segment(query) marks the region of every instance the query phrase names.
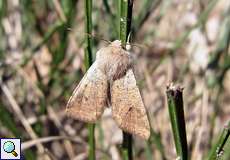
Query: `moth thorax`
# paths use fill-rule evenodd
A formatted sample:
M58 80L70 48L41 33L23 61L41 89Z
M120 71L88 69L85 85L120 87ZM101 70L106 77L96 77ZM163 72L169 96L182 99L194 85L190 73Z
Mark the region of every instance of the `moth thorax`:
M130 67L131 66L129 61L125 61L125 59L123 60L119 59L121 60L114 62L116 63L110 64L110 66L108 68L108 72L107 72L109 79L115 80L120 78L124 76L126 73L126 72Z

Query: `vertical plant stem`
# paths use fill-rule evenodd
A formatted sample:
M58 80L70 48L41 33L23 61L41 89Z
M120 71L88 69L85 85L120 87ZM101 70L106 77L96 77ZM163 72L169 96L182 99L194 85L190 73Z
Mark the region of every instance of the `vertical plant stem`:
M179 87L177 87L172 84L171 83L168 87L167 85L167 92L166 90L167 96L168 106L170 119L173 132L174 140L176 148L177 156L180 157L180 160L187 160L188 158L188 151L187 144L186 131L184 114L183 103L183 89Z
M85 66L87 70L90 66L91 66L93 62L92 49L92 40L91 36L88 35L92 33L92 0L85 0L85 14L86 18L85 22L85 26L86 32L89 34L86 34L86 40L85 57ZM88 128L89 136L88 134L89 152L89 160L95 160L95 143L94 132L95 124L88 124Z
M132 135L127 133L123 131L123 139L122 150L123 148L122 152L123 158L125 160L130 160L134 159L132 157Z
M126 44L127 34L127 26L128 10L128 0L119 0L119 27L120 25L119 32L119 37L122 43L122 45L125 45ZM131 19L129 22L131 23Z
M121 40L122 44L123 47L125 48L126 43L128 35L129 35L131 30L132 14L133 1L131 0L119 0L119 39ZM132 135L127 133L123 131L123 140L122 149L123 159L128 160L132 160Z
M85 23L85 29L87 33L85 36L86 36L86 40L85 57L85 66L87 70L91 65L93 63L92 46L92 37L90 36L92 33L92 0L85 0L85 14L86 18Z
M222 132L218 141L217 142L212 148L209 155L208 156L207 160L215 160L219 159L223 156L224 152L224 147L230 136L230 120L228 124L228 125L224 128Z
M95 124L88 124L88 129L89 135L88 136L89 150L89 160L95 160L95 141L94 134Z
M131 28L132 22L132 16L133 4L133 0L129 0L128 2L128 6L126 7L128 7L127 12L127 20L126 35L126 42L128 39L127 40L128 36L131 34L131 30L132 26Z

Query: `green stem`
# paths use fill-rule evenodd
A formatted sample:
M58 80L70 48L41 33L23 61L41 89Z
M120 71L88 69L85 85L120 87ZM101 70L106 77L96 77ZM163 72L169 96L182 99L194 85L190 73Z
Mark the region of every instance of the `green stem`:
M88 129L89 135L88 136L89 140L88 138L89 148L89 160L95 160L96 159L95 156L95 141L94 134L95 124L88 124Z
M167 88L167 92L166 90L167 96L168 106L170 119L173 132L174 140L176 148L177 156L180 157L180 160L187 160L188 158L188 151L186 133L185 120L184 116L183 101L183 89L179 87L176 87L172 85L169 85Z
M228 124L225 128L224 128L217 143L215 143L217 144L213 146L207 159L208 160L215 160L220 159L221 156L222 158L224 151L224 147L229 138L230 134L230 120Z
M92 49L92 40L91 36L88 35L92 33L92 0L85 0L85 10L86 20L85 24L86 32L89 34L86 34L86 40L85 57L85 65L86 69L89 69L93 62ZM88 128L89 136L88 134L89 152L89 160L95 160L95 141L94 132L95 124L88 124Z
M87 33L86 36L86 41L85 58L85 66L87 70L90 67L93 62L92 49L92 37L89 35L92 34L92 0L85 0L85 10L86 20L85 24L86 32Z
M131 30L132 14L133 1L131 0L119 0L119 39L121 40L122 44L123 47L125 48L126 43L128 35L129 35ZM127 133L123 131L123 140L122 151L123 159L126 160L131 160L133 159L132 154L132 135Z
M126 0L119 0L119 27L120 25L119 32L119 37L122 43L122 45L125 45L126 44L127 34L128 36L127 31L127 26L128 10L128 1ZM129 22L131 22L130 20Z
M123 142L122 147L123 149L122 153L123 157L124 160L130 160L134 159L132 157L132 135L127 133L123 131Z

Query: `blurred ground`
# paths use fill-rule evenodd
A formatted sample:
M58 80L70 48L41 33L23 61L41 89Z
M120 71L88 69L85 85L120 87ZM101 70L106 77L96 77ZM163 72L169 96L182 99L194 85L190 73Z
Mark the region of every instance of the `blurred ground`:
M0 4L0 86L0 137L21 137L23 142L22 146L26 159L72 159L76 160L87 159L87 130L84 123L67 118L64 112L66 103L74 88L85 73L84 60L84 2L76 0L63 1L53 0L30 0L2 0ZM151 122L151 126L160 136L167 159L176 159L175 149L173 141L165 95L166 86L169 82L173 82L184 87L184 101L187 133L191 160L202 160L225 125L230 119L230 51L229 47L230 35L230 0L201 0L197 1L175 0L134 1L132 39L133 44L131 52L134 58L136 76ZM96 126L97 159L120 159L119 149L122 139L121 131L111 118L111 111L107 108L102 119ZM105 1L93 1L93 19L94 35L111 41L117 38L116 1L107 1L110 8L106 8ZM154 143L148 145L142 140L135 136L134 147L135 159L161 159L160 154ZM100 47L108 45L99 38L94 40L94 54ZM230 159L230 144L228 143L224 160Z

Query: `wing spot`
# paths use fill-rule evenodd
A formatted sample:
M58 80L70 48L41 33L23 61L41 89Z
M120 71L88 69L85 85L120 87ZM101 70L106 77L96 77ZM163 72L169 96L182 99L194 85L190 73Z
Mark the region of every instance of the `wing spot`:
M129 107L128 111L126 113L126 117L133 109L133 107Z
M130 107L128 110L129 111L127 112L132 111L133 107Z

